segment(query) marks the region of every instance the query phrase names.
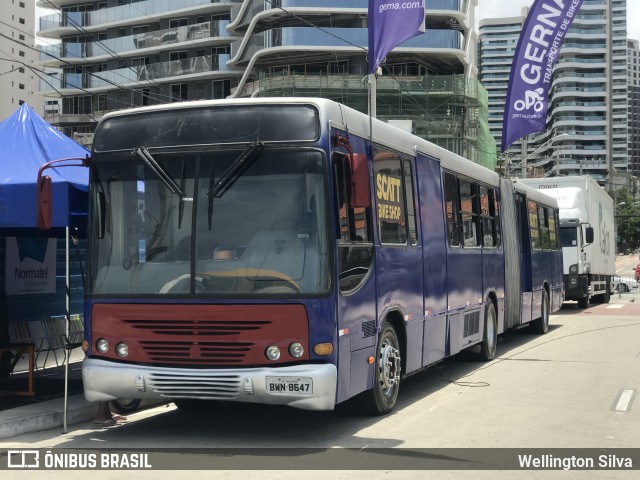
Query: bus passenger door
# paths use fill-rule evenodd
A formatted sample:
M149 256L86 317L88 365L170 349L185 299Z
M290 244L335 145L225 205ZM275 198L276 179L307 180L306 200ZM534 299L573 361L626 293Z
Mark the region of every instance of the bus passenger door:
M520 256L520 271L521 293L521 309L520 324L529 323L532 317L532 306L533 298L532 291L533 287L532 282L532 240L530 235L529 215L526 196L520 194L516 194L515 199L519 234L521 247Z
M422 343L424 323L423 298L423 270L422 249L419 244L417 231L415 180L413 159L381 147L376 147L374 151L374 191L377 234L380 245L376 253L376 264L378 329L385 320L392 322L395 326L397 335L401 340L406 339L406 348L404 352L406 372L414 371L422 366Z
M373 243L372 206L354 206L349 193L350 176L348 157L340 153L334 153L332 157L333 175L337 194L338 230L336 267L337 265L337 301L336 312L337 318L338 378L337 401L341 402L370 387L373 377L368 358L373 355L377 339L376 318L376 299L375 276L373 272L375 251Z
M445 233L443 196L440 161L418 153L416 161L416 174L419 203L419 211L422 251L423 249L423 269L424 321L422 365L427 366L446 357L447 321L447 286L445 281L447 269L447 241Z
M446 207L447 230L449 247L446 254L447 270L446 282L448 299L447 308L449 313L448 326L448 347L447 356L454 355L469 344L477 342L481 337L482 330L480 328L485 299L483 289L483 259L481 245L478 186L474 181L445 171L443 179Z

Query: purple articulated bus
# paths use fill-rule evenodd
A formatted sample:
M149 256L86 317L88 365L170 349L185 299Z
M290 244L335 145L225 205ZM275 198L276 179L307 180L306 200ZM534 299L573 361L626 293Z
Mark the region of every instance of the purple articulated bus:
M325 99L279 98L191 102L141 108L104 115L97 127L90 161L90 207L87 240L88 274L84 312L85 330L83 377L86 399L96 401L130 398L172 400L182 409L218 400L287 405L303 409L329 410L354 396L373 414L386 414L394 408L403 377L471 347L486 361L495 358L498 334L528 324L539 333L547 332L550 313L560 308L564 293L556 200L410 134L340 104Z

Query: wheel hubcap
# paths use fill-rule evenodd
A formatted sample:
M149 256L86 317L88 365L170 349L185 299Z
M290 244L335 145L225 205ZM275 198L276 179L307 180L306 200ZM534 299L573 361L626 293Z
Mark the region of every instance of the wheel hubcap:
M380 361L379 365L380 375L380 379L383 389L388 390L398 384L400 373L400 357L399 350L390 343L386 341L382 346L380 352Z

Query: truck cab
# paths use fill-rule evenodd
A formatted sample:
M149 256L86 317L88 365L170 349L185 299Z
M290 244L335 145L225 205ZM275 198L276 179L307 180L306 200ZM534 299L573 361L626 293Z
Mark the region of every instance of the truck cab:
M584 248L593 243L594 235L593 228L588 224L581 223L580 218L560 219L560 236L563 255L563 263L565 266L565 286L567 299L574 299L578 301L580 307L585 308L588 304L589 294L589 276L591 273L591 266Z

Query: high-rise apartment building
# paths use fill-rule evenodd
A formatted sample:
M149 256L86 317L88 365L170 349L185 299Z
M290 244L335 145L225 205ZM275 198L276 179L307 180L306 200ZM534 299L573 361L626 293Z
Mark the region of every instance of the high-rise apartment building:
M629 165L629 172L635 176L640 176L640 41L633 39L629 39L627 43L628 47L627 49L628 87L628 129L629 149L628 153Z
M62 43L46 47L42 59L46 66L61 68L60 75L42 87L46 95L62 96L62 112L54 122L63 126L66 133L91 132L100 116L106 111L141 105L187 100L256 96L320 96L334 99L365 112L370 108L367 90L367 0L39 0L39 4L56 4L60 9L57 13L41 19L39 36ZM377 116L488 166L495 164L495 147L488 131L486 115L486 93L477 80L477 36L473 26L477 0L429 0L426 4L426 34L411 39L389 54L377 83Z
M41 91L46 96L63 98L60 114L46 118L70 136L92 133L97 122L106 111L153 104L190 100L224 98L231 93L231 89L243 72L227 66L232 41L241 39L230 34L226 28L231 18L232 7L242 4L236 0L39 0L37 5L50 8L55 7L54 13L40 18L39 36L49 44L42 48L41 61L44 66L58 69L58 74L49 76L42 82Z
M549 94L549 105L546 130L540 134L530 135L525 139L525 154L521 151L523 142L508 151L512 163L521 161L523 157L533 169L532 173L550 176L580 174L589 174L604 184L617 173L626 172L628 166L627 112L628 108L627 75L626 0L585 0L566 37L557 62ZM485 40L488 49L502 38L507 44L512 45L514 18L486 22L481 29L481 79L491 75L491 57L484 56ZM494 98L493 89L489 98Z
M519 37L529 8L524 7L520 16L508 18L489 18L481 20L479 26L480 42L479 71L479 78L488 95L488 123L490 131L496 142L498 149L501 144L503 119L506 96L512 64ZM522 142L515 142L510 149L509 157L498 154L502 162L510 160L517 162L522 158ZM509 168L510 164L504 164L503 169Z
M0 21L0 29L3 33L0 37L0 63L3 67L0 76L0 121L11 115L21 104L27 102L38 114L43 115L42 100L39 94L39 79L36 72L32 70L36 65L38 58L38 52L33 48L35 35L35 3L31 0L3 0L2 5L3 12Z

